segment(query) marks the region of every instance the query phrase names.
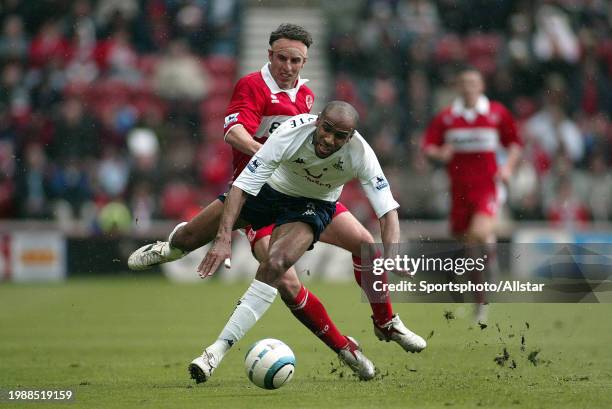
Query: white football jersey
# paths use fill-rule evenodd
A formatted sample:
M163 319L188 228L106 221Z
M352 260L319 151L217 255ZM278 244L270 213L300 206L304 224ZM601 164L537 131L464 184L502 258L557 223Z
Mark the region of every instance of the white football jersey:
M250 195L257 195L265 182L274 189L289 196L310 198L334 202L338 200L344 184L355 178L359 179L364 190L378 218L399 206L392 196L389 184L371 147L358 132L339 150L326 158L319 158L315 152L313 140L317 115L301 114L290 118L275 130L263 146L254 156L233 184Z

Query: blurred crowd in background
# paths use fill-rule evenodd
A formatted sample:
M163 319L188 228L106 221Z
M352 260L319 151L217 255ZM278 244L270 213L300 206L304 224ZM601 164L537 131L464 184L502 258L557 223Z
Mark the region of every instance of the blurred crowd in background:
M240 26L240 10L236 1L111 0L41 1L22 2L8 0L1 11L0 58L0 217L56 219L67 226L76 219L89 226L105 229L105 221L130 228L134 219L138 227L146 229L150 220L157 218L178 219L187 218L225 189L230 176L231 151L223 140L223 116L236 76L236 59Z
M0 218L55 219L67 225L76 219L94 228L106 229L105 220L123 220L126 227L146 228L152 219L188 219L226 188L231 175L230 148L223 142L223 117L237 74L242 4L239 0L78 0L25 2L6 0L0 11ZM427 162L420 149L422 134L432 116L452 100L454 72L467 63L480 69L487 80L488 96L505 104L514 114L525 144L524 159L507 191L507 217L519 220L547 220L565 225L612 219L612 7L607 0L512 1L460 0L377 0L323 5L329 28L328 44L333 83L329 96L353 103L362 115L361 130L379 155L406 218L443 219L448 211L447 182L443 166ZM370 215L361 193L352 186L345 190L345 200L359 217Z
M520 220L549 220L552 224L579 226L589 221L609 221L612 217L612 28L612 3L604 0L540 0L536 1L484 0L371 0L357 7L329 8L331 61L336 79L334 98L347 100L357 106L362 116L363 129L383 163L402 206L401 211L406 218L441 218L448 212L447 180L443 167L427 162L420 148L423 132L431 118L455 98L453 83L456 71L466 65L478 68L486 79L488 96L505 104L514 114L525 148L522 163L505 193L507 197L504 217Z

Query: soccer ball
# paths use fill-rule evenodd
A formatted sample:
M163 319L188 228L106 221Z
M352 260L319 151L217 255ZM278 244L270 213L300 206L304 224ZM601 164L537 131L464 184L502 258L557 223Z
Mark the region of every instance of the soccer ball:
M245 358L245 370L249 380L260 388L269 389L276 389L281 387L292 379L295 369L295 357L292 351L286 344L279 340L275 339L264 339L254 343L247 352Z

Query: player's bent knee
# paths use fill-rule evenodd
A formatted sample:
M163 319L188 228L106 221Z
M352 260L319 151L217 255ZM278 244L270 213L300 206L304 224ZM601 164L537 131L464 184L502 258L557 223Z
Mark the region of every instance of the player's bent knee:
M376 248L373 246L375 242L373 237L372 236L369 232L366 232L366 234L362 235L361 241L359 247L357 251L358 253L354 255L360 256L362 250L366 248L368 249L372 249Z
M361 231L361 242L369 244L374 243L374 239L371 233L362 226Z
M281 278L284 274L291 266L291 265L287 258L281 255L276 256L272 255L268 258L267 263L267 269L276 277Z
M380 252L373 240L372 242L361 242L358 249L352 252L352 256L362 259L372 259L378 257Z
M360 257L363 249L370 246L375 243L373 236L364 228L360 228L355 234L357 240L354 241L349 250L353 256Z
M269 258L261 263L255 277L258 280L266 283L276 288L278 288L280 284L283 274L288 268L285 262L281 259L269 257Z

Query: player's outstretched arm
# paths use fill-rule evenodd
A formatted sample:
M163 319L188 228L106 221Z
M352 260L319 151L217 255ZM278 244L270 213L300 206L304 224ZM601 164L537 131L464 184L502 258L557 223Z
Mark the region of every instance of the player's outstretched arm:
M244 127L242 124L238 124L230 129L225 137L225 141L231 145L232 147L241 152L252 156L260 149L262 145L253 138Z
M400 235L399 220L397 210L391 210L385 214L379 219L381 230L381 235L383 244L385 251L385 257L393 256L392 252L397 251L397 247L400 239Z
M390 259L395 259L399 253L400 231L398 214L397 210L391 210L385 214L379 219L381 230L381 236L384 248L384 257ZM396 270L394 272L403 276L407 272Z
M199 266L197 271L201 278L205 278L213 274L224 260L231 258L231 233L246 199L246 192L233 185L225 201L224 208L216 238L213 242L212 246Z

